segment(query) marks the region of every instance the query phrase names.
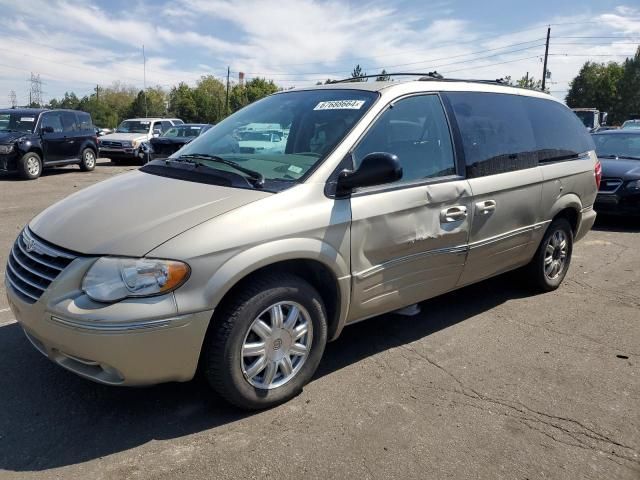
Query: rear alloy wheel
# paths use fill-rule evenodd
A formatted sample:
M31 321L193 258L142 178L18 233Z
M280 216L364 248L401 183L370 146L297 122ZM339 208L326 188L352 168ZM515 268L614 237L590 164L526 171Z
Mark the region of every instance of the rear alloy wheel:
M28 180L37 179L41 175L42 171L42 162L38 154L34 152L30 152L21 157L18 163L20 176L24 179L30 179Z
M573 243L573 234L572 229L568 221L562 217L553 221L549 226L533 259L527 268L530 275L533 279L537 288L543 291L551 291L557 289L562 282L567 273L571 259Z
M94 151L90 148L83 149L81 160L80 167L82 171L91 171L95 169L96 163L96 155Z
M327 323L325 310L320 296L317 291L300 277L285 272L272 272L255 277L240 290L216 312L205 341L201 360L205 376L212 387L229 402L243 409L263 409L282 403L294 397L311 378L317 368L323 353L327 337Z

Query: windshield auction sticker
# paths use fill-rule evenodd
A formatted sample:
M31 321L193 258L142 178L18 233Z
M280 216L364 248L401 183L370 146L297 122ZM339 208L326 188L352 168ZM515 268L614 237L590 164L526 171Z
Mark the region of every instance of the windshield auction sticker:
M334 101L324 101L319 103L315 106L313 110L324 110L347 109L360 109L364 105L365 101L363 100L336 100Z

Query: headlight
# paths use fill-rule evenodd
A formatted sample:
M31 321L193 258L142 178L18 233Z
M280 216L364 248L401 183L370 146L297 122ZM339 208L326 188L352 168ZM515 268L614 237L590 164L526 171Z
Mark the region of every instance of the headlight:
M185 282L189 275L190 269L188 265L182 262L162 259L102 257L93 264L85 275L82 284L82 289L91 299L101 302L114 302L129 297L147 297L167 293L177 288Z
M626 188L626 189L631 190L640 191L640 179L638 180L634 180L627 183Z
M123 141L122 144L123 147L128 148L132 147L132 142L127 141Z
M14 148L14 145L0 145L0 154L8 154L12 152Z

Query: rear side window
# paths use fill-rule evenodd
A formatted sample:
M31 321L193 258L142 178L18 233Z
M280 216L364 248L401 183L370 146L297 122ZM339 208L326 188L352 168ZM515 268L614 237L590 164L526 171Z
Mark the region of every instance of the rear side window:
M540 163L558 161L573 158L578 155L596 149L587 130L579 119L573 112L563 105L551 100L529 97L521 97L527 108L538 146L538 159Z
M61 115L63 127L63 132L75 132L79 130L78 124L76 116L74 112L62 112Z
M362 160L367 154L375 152L385 152L397 155L403 170L402 182L409 182L429 178L456 174L451 138L448 125L439 97L435 95L422 95L401 99L395 103L380 116L353 152L355 167L359 166Z
M534 132L525 106L522 102L520 96L501 94L470 92L456 92L447 95L452 105L461 135L467 168L467 176L477 177L534 167L538 165Z
M89 113L83 112L76 112L76 114L80 130L85 131L94 129L93 128L93 126L91 117Z

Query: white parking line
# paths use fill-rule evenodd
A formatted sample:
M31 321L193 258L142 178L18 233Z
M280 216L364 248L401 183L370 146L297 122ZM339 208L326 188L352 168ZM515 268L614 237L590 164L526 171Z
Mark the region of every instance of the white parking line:
M10 308L3 308L5 309L0 309L0 313L6 312L10 311Z
M10 320L5 322L1 322L0 324L0 328L1 327L7 326L18 322L14 319L12 319Z

